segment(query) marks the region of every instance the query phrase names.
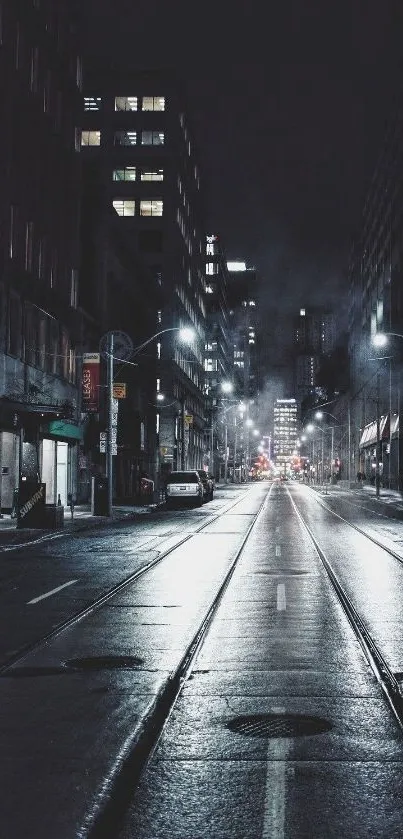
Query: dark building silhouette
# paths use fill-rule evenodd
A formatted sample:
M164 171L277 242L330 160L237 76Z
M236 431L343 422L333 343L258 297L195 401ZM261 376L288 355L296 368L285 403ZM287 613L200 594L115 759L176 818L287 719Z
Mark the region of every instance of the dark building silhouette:
M77 459L77 444L81 436L76 373L76 349L81 327L77 308L79 272L80 162L79 118L81 99L81 62L78 52L72 4L64 0L49 4L18 0L1 4L0 43L0 177L1 181L0 204L0 355L1 505L11 508L14 488L18 486L19 477L46 482L46 501L66 503L67 493L74 490Z
M387 122L383 146L369 185L362 213L362 225L356 236L350 262L349 316L351 384L349 409L350 413L352 475L361 470L374 481L378 470L381 483L395 488L402 487L403 453L399 422L401 410L403 343L403 135L402 97L399 93L392 117ZM374 338L379 333L386 334L385 346L375 346Z
M118 311L121 305L131 311L132 321L126 327L135 348L147 342L143 351L135 354L139 389L143 393L140 413L144 414L147 404L153 403L155 435L155 446L151 436L152 411L144 426L147 431L148 463L156 480L172 468L198 468L203 462L205 310L204 296L205 246L204 211L201 176L184 93L176 79L168 72L128 72L91 69L86 78L81 141L85 168L94 171L101 197L103 223L109 232L112 212L115 234L130 252L137 290L134 308L129 297L116 301L114 283L109 281L105 267L92 269L83 281L82 301L89 314L96 308L96 319L106 329L120 329L123 322ZM195 336L189 345L179 342L180 328L193 328ZM84 232L83 239L86 265L93 258ZM93 231L98 240L98 251L102 253L102 226ZM112 314L114 303L116 309L113 323ZM136 469L141 454L137 451Z

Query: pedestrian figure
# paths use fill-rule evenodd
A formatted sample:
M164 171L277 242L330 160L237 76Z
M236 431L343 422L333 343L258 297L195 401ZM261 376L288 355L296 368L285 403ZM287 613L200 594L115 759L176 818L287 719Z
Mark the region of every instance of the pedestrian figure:
M68 493L67 500L68 506L70 507L71 517L73 520L74 510L74 499L72 493Z

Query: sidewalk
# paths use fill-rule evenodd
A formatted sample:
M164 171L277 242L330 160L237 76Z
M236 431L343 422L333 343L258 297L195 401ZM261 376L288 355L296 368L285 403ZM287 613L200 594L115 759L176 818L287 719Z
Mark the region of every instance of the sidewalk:
M313 490L320 492L324 495L330 495L334 493L340 493L344 492L368 498L377 503L383 503L389 507L395 508L399 512L403 512L403 493L398 490L390 489L386 487L380 487L379 492L377 496L375 486L365 482L360 484L355 481L346 481L328 486L316 485L310 485Z
M125 505L119 505L113 506L111 517L105 516L93 516L91 512L91 504L74 506L73 518L70 512L70 508L64 508L64 523L63 527L45 528L17 528L17 519L11 517L10 513L3 513L0 519L0 549L4 551L14 547L26 545L35 542L40 542L53 536L59 536L95 527L102 527L107 526L114 522L122 521L126 519L139 520L159 509L162 505L154 504L141 506Z

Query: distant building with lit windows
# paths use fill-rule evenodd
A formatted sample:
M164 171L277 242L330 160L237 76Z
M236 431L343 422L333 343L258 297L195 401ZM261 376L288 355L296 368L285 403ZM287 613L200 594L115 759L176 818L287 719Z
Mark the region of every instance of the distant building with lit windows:
M228 275L226 263L218 234L207 234L206 241L205 266L206 335L204 360L205 380L206 412L205 445L205 464L216 477L220 478L220 463L219 454L223 451L225 432L224 424L220 420L220 409L228 407L228 402L225 398L221 386L224 382L233 382L233 351L228 308ZM229 398L233 399L237 395L233 392Z
M227 266L229 278L228 289L228 302L233 343L234 363L234 371L238 381L239 391L242 397L247 402L256 402L260 389L259 327L258 314L258 277L254 268L248 268L243 260L227 261Z
M298 428L298 407L296 398L289 398L287 399L277 399L274 406L273 456L276 466L285 472L297 450Z

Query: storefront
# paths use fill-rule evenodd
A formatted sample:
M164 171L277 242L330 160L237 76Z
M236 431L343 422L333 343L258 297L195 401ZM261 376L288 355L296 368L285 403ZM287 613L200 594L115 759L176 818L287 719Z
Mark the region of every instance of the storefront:
M64 409L58 406L29 403L2 399L0 403L0 507L4 510L12 510L14 501L14 491L19 488L20 479L46 483L46 503L58 503L58 497L63 505L67 504L67 496L69 492L75 493L78 456L77 451L82 435L81 428L71 419L60 416Z

